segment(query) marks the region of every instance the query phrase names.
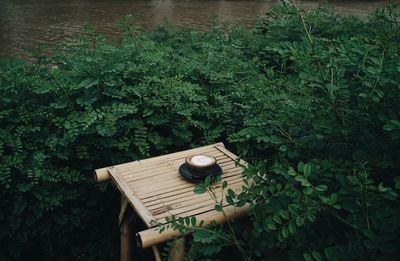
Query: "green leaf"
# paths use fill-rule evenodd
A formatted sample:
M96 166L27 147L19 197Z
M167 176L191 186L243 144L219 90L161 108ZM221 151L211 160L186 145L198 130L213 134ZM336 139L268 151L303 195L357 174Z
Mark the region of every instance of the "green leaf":
M282 223L282 219L277 215L275 215L274 214L273 219L276 223L281 224Z
M196 218L197 217L193 216L191 218L191 226L195 226L196 224Z
M233 199L237 198L236 197L236 196L233 190L232 189L228 189L227 193L229 194L227 195Z
M100 83L99 82L97 79L92 79L88 78L86 79L85 79L80 83L78 87L89 88Z
M316 251L314 251L312 252L312 256L313 256L315 260L320 261L322 260L322 256Z
M323 192L327 190L327 186L325 185L319 185L315 187L316 190L320 192Z
M378 191L381 192L386 192L392 189L385 187L384 186L382 182L380 184L379 182Z
M329 204L334 205L332 204L336 204L337 200L337 194L335 193L333 193L330 195Z
M301 182L301 185L304 187L310 187L311 185L309 181L303 176L299 175L298 174L295 178L295 180Z
M339 204L337 204L333 205L334 208L339 210L343 207Z
M201 248L201 253L207 256L211 256L221 251L222 247L221 245L217 244L209 244L204 247Z
M303 182L307 179L303 176L299 175L298 174L295 178L296 181L301 182Z
M387 131L392 131L398 129L400 129L400 121L394 120L390 120L389 123L383 126L383 129Z
M282 210L278 212L280 213L278 214L280 214L282 218L287 219L289 219L289 212L286 210Z
M313 261L313 259L311 255L307 253L304 253L303 256L306 261Z
M284 226L282 229L282 234L284 238L287 238L289 236L289 232L287 226Z
M246 200L244 199L242 199L236 202L236 207L240 207L239 208L244 206L246 204Z
M272 230L276 230L277 228L275 224L273 223L268 223L267 226L268 229Z
M296 232L297 228L294 222L290 222L288 226L289 231L292 235L293 234Z
M303 189L303 193L306 195L310 195L315 191L310 187L306 187Z
M302 227L304 225L304 221L302 217L297 217L295 221L297 226L300 227Z
M394 178L395 186L396 189L400 189L400 176Z
M215 205L215 207L214 207L217 212L222 212L223 210L222 206L220 205Z
M227 195L226 198L227 203L231 205L235 205L233 204L235 203L233 198Z
M305 165L301 160L298 164L298 172L303 172L304 170L304 165Z
M327 259L330 260L334 260L335 256L335 255L331 247L327 247L329 248L325 248L324 253Z
M293 215L291 216L293 216L297 215L298 211L297 210L297 205L295 204L289 204L288 207L289 212Z
M208 176L204 179L203 184L204 188L205 186L205 189L210 186L213 181L210 176Z
M289 167L288 174L291 176L296 176L297 174L293 167Z
M209 243L213 242L217 237L216 233L210 230L204 229L200 229L202 230L195 230L195 232L193 234L193 240L194 242Z
M195 194L203 194L207 191L204 185L202 184L200 184L196 186L195 187L193 191Z
M312 168L310 164L308 163L304 165L303 172L306 177L309 177L310 176L312 172Z
M285 241L285 237L284 239L282 232L278 232L280 233L277 233L277 237L279 242L284 242Z

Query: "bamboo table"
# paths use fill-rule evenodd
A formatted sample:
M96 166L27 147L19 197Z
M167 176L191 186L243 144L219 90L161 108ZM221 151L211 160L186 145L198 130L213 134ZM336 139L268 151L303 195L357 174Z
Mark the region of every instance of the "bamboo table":
M226 201L222 200L225 215L214 210L215 203L208 193L198 195L193 192L194 184L181 177L178 171L180 165L184 163L186 157L195 154L207 154L215 157L223 171L221 179L228 182L228 187L237 193L241 191L243 183L242 174L243 168L236 165L237 156L226 149L223 142L202 147L156 157L103 168L95 170L95 179L99 182L112 179L122 194L121 201L121 209L119 217L119 222L121 230L121 261L129 261L131 257L132 236L129 229L137 216L142 220L148 229L136 233L137 245L142 248L152 247L157 261L161 259L156 245L180 235L179 231L168 229L160 233L155 226L166 223L169 216L181 217L196 216L196 221L204 221L203 225L208 225L213 219L218 223L223 223L226 219L237 218L247 214L248 206L237 208L228 205ZM184 246L183 241L175 241L173 247L181 251L170 251L170 260L183 260L184 252ZM221 195L221 188L216 188L217 195ZM133 207L133 211L129 211L129 205ZM247 165L242 160L240 164Z

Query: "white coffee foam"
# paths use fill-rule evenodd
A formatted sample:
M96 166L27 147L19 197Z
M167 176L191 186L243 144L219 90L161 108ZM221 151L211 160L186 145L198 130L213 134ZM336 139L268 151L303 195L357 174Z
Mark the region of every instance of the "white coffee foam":
M202 166L210 164L214 161L212 158L204 155L195 155L197 156L193 156L191 160L193 164L200 166Z

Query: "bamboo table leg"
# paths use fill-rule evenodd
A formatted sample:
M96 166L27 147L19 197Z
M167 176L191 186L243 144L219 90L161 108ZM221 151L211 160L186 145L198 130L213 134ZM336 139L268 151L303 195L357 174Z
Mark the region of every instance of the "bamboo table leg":
M132 246L133 242L131 232L133 224L132 224L135 220L135 215L129 208L129 203L127 199L123 196L121 196L121 211L119 217L120 232L121 238L120 260L123 261L131 261L132 259Z
M173 241L171 246L170 249L168 261L182 261L184 260L185 252L185 240L183 237Z
M155 259L155 261L161 261L161 258L160 253L157 246L156 245L152 246L152 247Z
M121 238L121 244L120 255L121 261L131 261L131 247L130 232L129 234L130 227L128 222L124 221L121 226L120 228Z

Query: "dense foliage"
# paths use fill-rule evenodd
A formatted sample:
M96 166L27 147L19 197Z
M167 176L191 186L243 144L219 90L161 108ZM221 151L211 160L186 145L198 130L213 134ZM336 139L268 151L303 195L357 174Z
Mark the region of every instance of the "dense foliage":
M242 130L228 135L229 142L237 145L245 157L256 158L254 166L249 167L246 172L249 182L244 193L236 195L228 189L226 199L233 204L242 205L247 201L255 207L251 215L252 228L241 232L244 228L218 227L207 231L194 229L193 243L197 247L192 249L191 256L194 260L220 251L222 245L231 244L237 247L243 259L292 260L392 260L400 258L400 225L398 221L400 217L399 191L400 187L399 165L400 153L400 110L398 101L400 97L400 33L399 14L393 9L379 10L366 21L354 18L343 18L327 11L304 13L291 6L281 6L267 15L259 24L257 32L262 35L257 46L257 61L265 70L262 87L251 82L249 88L243 89L240 94L242 108L236 112L235 118L242 121ZM201 184L196 191L204 192L211 188ZM181 229L182 222L176 222L175 228ZM220 209L218 201L215 209Z
M27 259L33 255L49 260L62 257L75 260L116 260L118 195L110 185L94 185L92 172L95 168L161 154L221 140L254 164L245 172L253 181L241 196L228 195L230 201L240 204L248 200L257 206L251 215L251 228L235 230L231 227L216 227L214 232L195 232L190 257L197 260L209 256L212 260L227 242L214 234L237 238L236 245L245 252L248 259L383 259L399 256L400 211L399 207L400 111L400 33L399 16L394 7L378 11L365 20L341 17L325 9L304 13L291 6L283 5L272 10L251 32L236 28L213 28L209 31L175 30L161 27L150 33L140 33L128 17L121 23L124 31L117 42L109 41L89 28L84 36L63 46L51 57L39 55L35 62L0 60L0 87L1 91L0 116L0 259Z

